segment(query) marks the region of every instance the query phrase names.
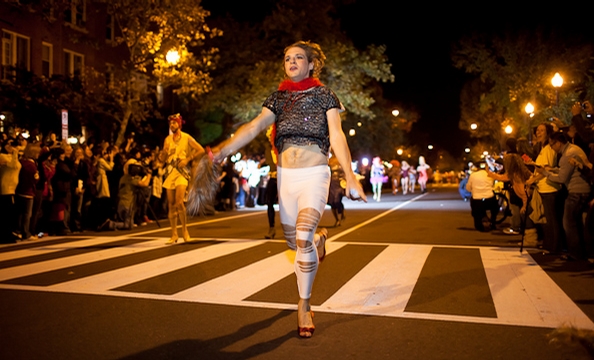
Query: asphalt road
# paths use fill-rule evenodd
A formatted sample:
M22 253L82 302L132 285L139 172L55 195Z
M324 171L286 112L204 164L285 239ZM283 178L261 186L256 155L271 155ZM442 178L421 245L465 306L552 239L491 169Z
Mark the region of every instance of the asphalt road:
M329 229L328 254L317 275L312 297L316 332L311 340L298 338L295 305L298 299L293 271L294 254L281 239L264 240L268 227L264 207L194 218L189 229L194 242L165 246L170 232L166 221L128 231L78 234L0 247L0 359L449 359L589 359L588 354L580 347L550 344L548 336L556 327L567 325L594 330L594 268L587 263L562 261L542 254L535 248L519 253L519 236L508 236L500 232L482 233L474 231L468 203L462 202L455 188L432 188L428 194L384 195L381 202L355 203L345 200L347 221L335 229L329 208L320 223ZM277 222L277 234L283 233Z

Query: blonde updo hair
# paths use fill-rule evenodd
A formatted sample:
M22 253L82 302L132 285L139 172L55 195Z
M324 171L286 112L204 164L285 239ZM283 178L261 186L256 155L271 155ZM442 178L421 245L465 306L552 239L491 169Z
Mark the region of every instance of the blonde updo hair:
M284 49L284 55L290 48L297 47L304 49L309 62L313 62L314 65L312 70L309 72L309 76L312 77L318 78L325 63L326 57L323 52L320 46L316 43L309 41L299 41L291 45L290 45Z

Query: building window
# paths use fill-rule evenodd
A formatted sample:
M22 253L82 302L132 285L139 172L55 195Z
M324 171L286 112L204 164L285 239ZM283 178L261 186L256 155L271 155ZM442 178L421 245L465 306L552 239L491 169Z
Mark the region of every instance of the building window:
M86 23L86 4L85 0L70 0L64 12L64 21L73 25L80 28L84 28Z
M106 25L106 41L114 41L115 39L115 23L113 15L107 14Z
M47 43L43 42L42 45L42 64L41 75L42 75L48 78L52 76L53 70L53 48L52 44Z
M22 35L4 30L2 32L2 78L4 79L16 75L13 69L30 71L30 39Z
M84 63L84 55L70 51L65 49L64 52L64 74L70 76L81 75L83 71Z

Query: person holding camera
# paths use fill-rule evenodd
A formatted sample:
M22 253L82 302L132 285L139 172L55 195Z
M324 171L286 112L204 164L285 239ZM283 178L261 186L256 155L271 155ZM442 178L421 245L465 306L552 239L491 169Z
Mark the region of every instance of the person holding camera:
M171 169L163 184L163 188L167 189L168 212L171 228L171 239L165 244L174 244L178 241L177 222L179 217L182 229L182 236L185 242L190 241L190 236L187 230L187 220L185 200L187 187L188 187L190 178L190 170L189 165L191 161L195 159L204 152L203 147L190 135L181 131L182 124L183 120L180 114L175 114L168 117L169 125L171 133L165 140L163 149L160 155L160 160L166 163Z
M583 213L586 208L590 194L591 189L589 181L570 163L571 158L586 158L586 155L581 148L573 144L569 143L565 134L558 132L551 135L549 144L552 149L561 156L559 162L559 168L541 167L537 167L536 171L542 174L550 181L561 184L565 184L568 193L564 205L563 222L569 254L565 258L569 260L574 260L587 258L585 247Z
M587 152L586 155L590 155L592 146L594 143L594 126L592 117L594 113L594 109L590 101L587 100L581 103L577 102L572 106L571 111L573 116L572 119L572 125L575 126L577 133L574 137L578 137L581 138L582 142L588 144Z

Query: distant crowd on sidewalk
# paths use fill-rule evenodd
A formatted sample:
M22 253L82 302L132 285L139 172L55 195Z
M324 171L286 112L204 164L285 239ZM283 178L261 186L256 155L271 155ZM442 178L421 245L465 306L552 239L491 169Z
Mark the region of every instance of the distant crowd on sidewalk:
M590 101L573 104L572 111L573 115L571 124L567 126L556 119L538 125L530 135L531 139L521 138L508 138L506 144L507 150L495 158L488 158L481 164L470 164L470 175L464 187L471 195L471 211L476 229L480 231L490 231L496 229L496 219L500 206L494 192L494 182L503 182L509 200L512 214L510 226L502 231L511 234L523 234L524 246L540 248L547 254L569 261L587 260L594 264L594 126L593 121L594 111Z

